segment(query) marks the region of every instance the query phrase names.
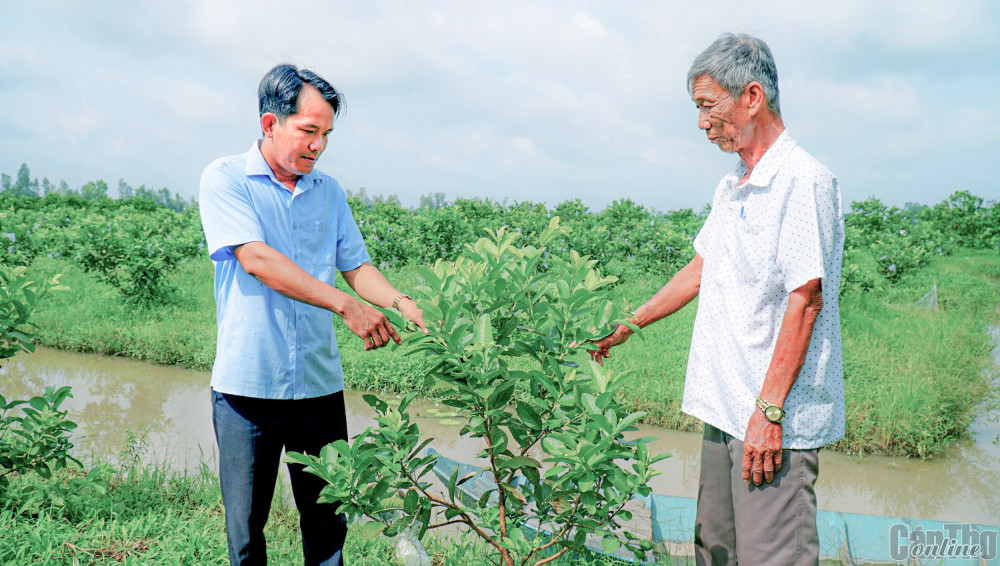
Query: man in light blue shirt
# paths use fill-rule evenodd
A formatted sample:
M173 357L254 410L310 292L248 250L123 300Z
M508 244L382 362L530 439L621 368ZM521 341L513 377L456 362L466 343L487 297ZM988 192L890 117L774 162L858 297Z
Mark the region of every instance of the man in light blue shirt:
M334 179L312 168L325 147L340 107L340 95L328 82L310 71L280 64L265 74L258 91L262 138L245 154L218 159L207 167L201 179L200 209L210 256L214 262L218 328L217 354L212 373L213 418L220 454L220 483L225 507L229 556L232 564L262 564L267 561L263 530L269 511L282 450L314 454L334 440L347 439L343 372L331 321L336 313L369 350L401 339L381 312L333 287L337 270L362 299L377 306L395 308L423 329L422 312L409 297L395 289L372 264L341 187ZM289 465L290 484L300 513L305 564L340 565L346 524L334 505L316 503L323 481L294 465Z

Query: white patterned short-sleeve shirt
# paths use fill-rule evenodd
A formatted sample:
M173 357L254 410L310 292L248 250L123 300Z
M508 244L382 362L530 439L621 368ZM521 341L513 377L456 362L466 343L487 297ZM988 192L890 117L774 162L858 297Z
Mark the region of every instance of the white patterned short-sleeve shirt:
M762 157L744 184L739 184L747 169L741 160L735 172L722 179L715 192L710 213L693 246L704 259L697 312L687 370L682 410L742 441L774 351L790 293L812 279L821 278L823 306L815 324L805 362L784 404L783 447L795 449L817 448L840 439L845 432L843 374L838 297L844 240L844 221L841 196L836 176L804 150L784 131Z

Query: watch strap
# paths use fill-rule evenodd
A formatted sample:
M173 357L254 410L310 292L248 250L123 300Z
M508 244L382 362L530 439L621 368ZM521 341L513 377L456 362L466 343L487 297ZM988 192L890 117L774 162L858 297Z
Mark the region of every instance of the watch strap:
M761 396L758 396L756 400L756 404L768 421L778 424L782 423L786 415L784 409L777 405L764 400ZM768 409L772 407L778 408L779 416L775 419L768 416Z
M398 302L404 298L410 298L409 295L408 295L404 293L400 293L400 294L396 296L392 303L391 308L394 309L398 309Z

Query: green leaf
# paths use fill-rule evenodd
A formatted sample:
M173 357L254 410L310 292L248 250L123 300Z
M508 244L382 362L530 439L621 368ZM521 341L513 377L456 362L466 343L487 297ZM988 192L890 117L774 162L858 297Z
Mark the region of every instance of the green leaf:
M374 307L385 316L389 322L394 327L398 329L405 329L409 321L404 317L396 309L378 307Z
M479 508L486 508L489 501L491 495L494 495L495 489L492 489L484 491L477 503Z
M475 323L473 337L473 344L480 347L492 345L494 344L494 340L492 328L491 318L489 314L483 314L475 320Z
M554 478L568 470L568 467L563 465L556 465L546 470L542 476L546 479L550 479Z
M363 541L371 541L378 537L386 528L386 524L376 521L369 521L363 522L357 527L357 534Z
M560 455L565 449L565 445L562 441L550 436L548 436L542 439L541 444L544 451L553 455Z
M618 550L621 546L621 543L616 537L609 535L602 537L601 544L602 548L605 553L612 554Z
M525 467L532 467L536 468L541 467L541 464L535 459L525 456L518 456L499 462L499 458L497 464L498 469L509 469Z
M364 394L362 397L365 402L379 413L383 413L388 405L383 401L373 394Z
M517 381L509 380L497 386L494 392L489 396L487 403L489 407L503 407L509 402L513 395Z
M419 497L418 493L415 489L411 489L406 494L403 504L403 508L406 513L412 515L417 512L419 503Z
M538 430L542 428L542 423L541 418L531 405L525 402L518 402L516 409L519 418L531 429Z
M458 475L458 465L452 471L449 479L446 484L448 491L449 500L454 502L455 498L455 493L457 485Z
M469 473L468 473L456 482L456 486L460 486L476 477L480 474L484 472L489 470L489 468L482 468ZM457 467L454 474L457 476Z
M15 338L20 341L27 345L31 345L32 337L21 332L15 330L11 330L7 332L8 336Z
M523 505L527 505L527 500L525 496L515 487L509 484L505 483L499 483L504 492L511 496L518 501Z

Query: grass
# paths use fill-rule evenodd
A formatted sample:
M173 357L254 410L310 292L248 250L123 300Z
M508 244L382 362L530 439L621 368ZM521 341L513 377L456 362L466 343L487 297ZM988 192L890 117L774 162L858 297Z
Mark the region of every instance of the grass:
M34 513L23 513L11 499L1 500L0 525L3 540L0 546L0 564L136 564L145 563L168 564L226 564L224 520L220 497L211 473L206 471L197 475L169 476L159 469L135 471L108 485L106 497L92 493L82 495L78 504L68 501L66 506L44 508ZM277 509L269 527L272 534L293 528ZM14 479L18 483L34 484L41 490L43 480L31 474ZM65 470L50 481L65 481L78 471ZM292 556L279 544L275 544L275 556Z
M996 306L1000 299L1000 259L995 251L959 250L955 255L935 258L929 265L892 286L884 285L871 292L846 293L841 301L848 425L846 438L830 448L852 453L905 454L928 457L965 432L979 402L990 396L987 368L990 345L984 328L997 320ZM61 281L71 289L47 296L37 311L41 343L51 347L129 357L208 371L215 356L215 313L211 262L204 258L183 264L170 282L179 289L169 304L144 310L127 307L116 290L98 283L67 260L42 258L31 267L39 275L63 274ZM697 430L701 423L680 412L684 375L696 306L692 305L642 332L644 339L634 338L616 350L608 368L629 373L629 386L623 389L622 400L634 409L648 412L644 422L673 429ZM334 317L348 388L385 392L422 391L421 361L393 347L363 353L362 344ZM636 274L612 289L612 298L634 309L661 287L662 279ZM417 284L415 271L405 267L385 274L401 290ZM914 304L937 281L941 307L935 312Z
M25 511L18 498L0 496L0 564L92 565L131 564L184 565L227 565L224 513L216 476L206 465L198 473L177 475L159 468L134 468L110 483L105 496L87 492L61 506L50 505L39 510ZM298 513L282 495L282 490L277 490L265 532L270 564L297 564L302 562ZM485 544L466 536L441 536L431 532L423 541L434 566L487 566L492 551ZM350 566L375 566L398 565L392 540L382 536L368 541L359 536L360 529L351 528L343 552ZM14 478L11 486L14 493L46 488L45 482L34 473ZM553 561L553 566L606 566L608 562L601 560L566 560ZM64 483L83 474L77 469L64 469L47 481Z
M848 423L846 437L830 448L852 453L909 454L924 457L933 456L951 440L963 436L976 414L976 407L985 399L996 399L991 387L997 368L989 367L991 344L985 326L997 323L998 285L1000 281L1000 261L995 252L980 251L935 258L929 267L910 277L904 284L872 293L846 295L841 304ZM939 295L939 307L936 311L916 304L936 283Z

